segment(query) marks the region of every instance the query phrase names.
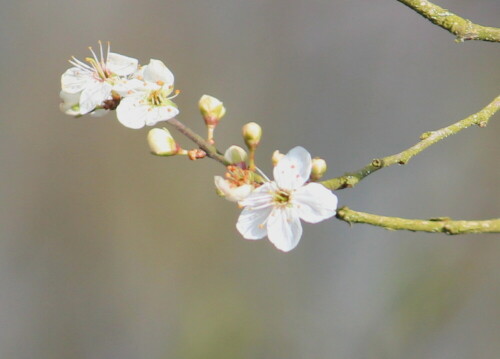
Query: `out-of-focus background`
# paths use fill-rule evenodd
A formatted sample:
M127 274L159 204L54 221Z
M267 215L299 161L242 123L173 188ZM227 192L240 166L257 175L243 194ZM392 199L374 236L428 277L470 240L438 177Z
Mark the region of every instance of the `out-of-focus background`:
M415 143L422 132L443 127L481 109L498 94L500 45L481 42L455 44L453 37L396 1L284 0L208 0L3 1L0 7L0 165L0 359L71 359L312 358L496 358L499 352L500 290L500 237L495 235L449 236L388 231L363 225L349 226L336 220L306 226L299 246L287 255L278 251L267 241L244 241L234 227L240 210L215 195L212 177L224 171L215 161L190 162L183 158L160 158L149 155L145 130L130 130L120 125L113 113L103 118L72 118L58 112L60 76L69 66L67 60L72 54L81 59L89 55L87 47L109 39L115 52L138 58L145 65L151 57L163 60L175 74L181 120L197 131L204 131L196 103L204 92L222 99L229 111L216 132L220 148L242 143L239 130L245 122L258 121L265 130L257 160L269 174L271 153L277 148L284 152L299 144L329 161L329 178L361 167L376 157L396 153ZM470 219L491 218L500 215L499 166L500 119L497 115L486 129L471 128L428 149L404 167L391 167L369 177L353 190L339 191L340 204L362 211L412 218L448 217ZM480 24L500 26L498 0L441 0L440 4ZM179 143L190 144L178 135Z

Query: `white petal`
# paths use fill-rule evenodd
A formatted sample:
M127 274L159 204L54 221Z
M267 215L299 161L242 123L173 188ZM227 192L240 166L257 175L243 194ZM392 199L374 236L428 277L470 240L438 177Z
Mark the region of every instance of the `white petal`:
M135 90L140 90L144 89L144 82L136 79L127 80L123 79L122 80L115 83L113 87L113 91L117 92L120 96L124 97L128 95Z
M244 199L250 195L253 189L252 185L246 184L236 187L232 187L227 180L220 176L214 176L214 182L217 189L223 197L227 200L232 202L236 202L240 201Z
M80 115L79 101L80 101L81 92L75 93L69 93L64 91L60 91L60 98L64 102L60 103L60 110L66 114L68 115L75 116Z
M302 147L298 146L289 151L286 156L282 158L274 168L273 176L276 182L280 188L291 190L301 187L309 178L312 167L311 155Z
M245 207L256 208L260 208L273 206L273 193L276 187L275 182L266 182L266 183L254 190L248 197L241 201L240 200L240 205Z
M103 109L99 109L94 111L93 111L89 114L93 117L102 117L109 113L111 111L109 110Z
M159 60L151 59L149 64L144 67L143 72L143 77L145 81L156 83L160 81L167 87L173 85L174 81L174 76L170 70L165 66L163 62Z
M121 101L116 110L117 117L120 123L129 128L138 129L144 127L146 122L145 118L146 118L148 114L149 106L143 105L140 102L143 96L141 93L136 95L132 95L121 100Z
M138 60L133 58L122 55L115 53L109 52L106 65L109 70L117 75L122 76L127 76L135 72L138 68Z
M173 106L155 106L150 108L147 115L145 119L145 124L148 126L152 126L161 121L166 121L170 119L175 117L179 112L177 108Z
M112 86L105 82L96 82L92 83L89 83L85 89L82 92L80 99L80 111L82 115L90 112L94 110L98 106L102 105L103 102L110 97L111 93Z
M246 239L255 240L264 238L266 236L267 232L265 223L273 207L269 207L262 209L255 210L247 206L241 213L238 219L236 226L241 235Z
M287 252L295 248L299 241L302 234L302 228L299 217L293 208L287 207L275 207L268 219L267 226L267 232L269 240L280 250Z
M316 223L331 217L335 215L338 202L337 196L319 183L310 183L305 186L298 189L292 193L292 202L300 218L305 221L311 223Z
M60 91L60 97L63 102L61 108L62 111L63 106L65 110L70 108L78 104L79 104L81 94L80 92L76 93L69 93L64 91Z
M249 196L252 192L253 191L253 187L249 184L245 184L238 187L232 189L231 192L225 197L230 201L237 202L242 200Z
M76 67L72 67L65 72L61 77L61 86L62 90L68 93L77 93L83 90L92 79L91 74L80 69Z

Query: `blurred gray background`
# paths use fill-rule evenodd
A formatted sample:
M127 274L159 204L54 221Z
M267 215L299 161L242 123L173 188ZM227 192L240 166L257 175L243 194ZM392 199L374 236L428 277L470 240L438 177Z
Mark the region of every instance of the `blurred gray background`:
M68 67L71 54L83 60L98 40L111 41L113 51L138 58L143 65L151 58L162 59L175 74L181 120L197 131L204 131L196 105L201 94L208 93L222 99L229 111L216 132L220 148L240 143L240 125L257 120L266 131L257 157L262 168L270 173L269 157L276 148L284 152L299 144L329 161L329 178L362 167L373 158L396 153L415 143L422 132L443 127L481 109L499 94L499 44L479 42L456 44L452 35L432 25L397 1L283 0L208 0L0 1L0 83L2 99L0 129L0 359L215 358L219 359L380 358L496 358L500 349L498 324L500 320L499 235L449 236L388 231L364 225L349 226L336 220L306 226L299 247L285 255L266 241L244 241L234 228L240 210L215 195L212 177L224 171L215 161L190 162L183 158L161 158L150 156L146 142L147 129L132 131L120 125L113 113L103 118L72 118L58 112L60 76ZM440 215L473 220L500 216L499 165L500 116L495 116L486 129L471 128L428 149L404 167L392 167L367 178L356 189L339 191L340 203L358 210L403 217L429 218ZM439 4L484 25L499 26L499 0L441 0ZM180 144L190 144L178 135Z

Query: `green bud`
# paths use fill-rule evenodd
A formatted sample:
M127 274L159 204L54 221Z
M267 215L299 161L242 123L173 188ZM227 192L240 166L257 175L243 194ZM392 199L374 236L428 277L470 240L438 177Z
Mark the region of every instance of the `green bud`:
M246 151L242 148L238 146L233 145L228 148L225 152L224 156L227 161L232 164L246 163L248 157Z
M253 149L254 149L259 145L262 135L262 130L261 126L254 122L250 122L250 123L245 124L242 129L242 133L244 141L248 148Z
M310 176L311 180L316 181L323 177L327 170L327 165L325 160L317 157L316 157L312 159L312 167L311 174Z
M180 148L175 141L167 129L154 128L149 131L147 138L150 149L153 154L160 156L172 156L178 154Z
M207 95L203 95L199 101L199 108L207 126L215 126L225 114L226 110L221 101L214 97Z

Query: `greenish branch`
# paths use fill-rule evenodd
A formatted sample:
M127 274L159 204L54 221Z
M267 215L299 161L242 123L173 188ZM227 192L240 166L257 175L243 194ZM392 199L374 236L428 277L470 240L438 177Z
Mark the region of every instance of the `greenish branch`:
M493 42L500 42L500 28L488 27L472 23L470 20L461 17L445 9L426 0L397 0L415 11L436 25L446 30L455 35L458 42L462 42L466 40L479 40Z
M452 235L471 233L500 233L500 219L479 220L475 221L459 220L452 220L449 218L436 218L427 220L413 219L406 219L402 218L381 216L352 210L346 207L338 209L336 217L340 220L344 221L350 224L355 223L363 223L372 225L382 227L388 230L402 230L437 233L444 233Z
M219 153L215 147L199 135L193 131L188 127L175 118L168 120L168 123L175 127L176 129L196 144L197 144L199 148L203 150L207 155L209 157L219 162L225 166L231 164Z
M466 118L447 127L437 130L424 133L420 137L421 141L406 150L394 155L376 159L358 171L346 173L342 176L323 181L322 184L329 189L334 190L353 187L361 181L365 177L383 168L396 164L407 164L411 158L424 150L428 147L438 142L451 135L453 135L473 125L477 125L480 127L485 127L490 119L500 108L500 95L493 100L493 101L480 111Z

